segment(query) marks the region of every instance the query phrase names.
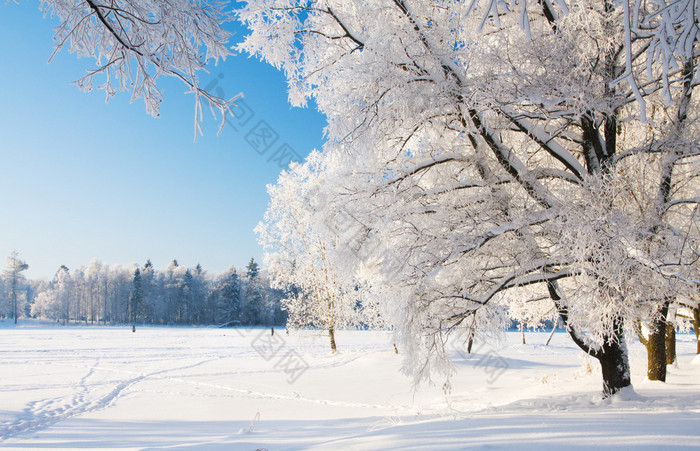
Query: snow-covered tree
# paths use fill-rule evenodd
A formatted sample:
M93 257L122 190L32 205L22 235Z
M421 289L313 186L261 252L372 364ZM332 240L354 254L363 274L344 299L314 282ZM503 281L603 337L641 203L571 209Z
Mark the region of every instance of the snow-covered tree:
M206 320L205 315L207 295L209 288L209 281L206 272L198 262L192 273L191 289L192 295L191 318L191 322L197 324L203 324Z
M282 305L288 313L287 328L294 329L309 327L320 327L328 331L332 353L336 351L335 330L346 326L366 324L370 321L363 314L363 306L355 279L345 277L339 262L345 256L338 248L338 224L326 221L322 214L326 194L323 189L329 182L323 179L325 164L320 153L313 152L304 164L291 163L289 170L282 172L276 185L268 186L270 203L264 219L256 229L260 242L265 249L265 265L272 277L273 285L287 293Z
M3 273L4 282L7 292L7 297L9 301L10 310L10 314L16 325L20 312L24 311L21 305L24 289L24 277L22 273L28 269L29 265L21 259L19 255L16 251L12 251L6 259L6 267Z
M231 35L221 26L232 18L228 2L201 0L174 0L165 2L160 0L88 0L84 1L64 0L40 0L41 9L48 15L58 18L60 23L55 29L56 53L65 48L78 56L94 59L96 66L75 83L82 89L89 92L94 86L105 91L107 101L119 91L132 91L132 100L143 98L148 114L158 117L162 94L156 83L161 76L172 77L183 82L195 99L195 137L201 132L202 100L211 107L212 112L218 112L223 122L237 96L232 99L220 99L210 94L200 87L198 76L210 61L215 63L231 54L227 41Z
M339 235L340 245L359 242L369 251L358 262L348 258L347 272L363 267L371 291L383 299L406 349L407 367L420 378L428 378L430 367L450 372L445 345L450 334L469 326L485 331L502 323L504 308L524 286L552 301L575 343L601 362L605 396L631 385L624 330L638 320L663 321L663 307L679 294L697 291L699 139L695 90L698 79L698 7L692 2L586 0L571 2L366 0L340 1L249 0L239 16L253 30L240 47L286 71L292 104L304 104L310 96L328 118L326 153L337 155L328 179L346 187L330 200L329 216L344 209L348 231Z
M259 266L258 264L252 256L249 262L246 267L246 275L249 279L253 280L254 279L258 276L259 270Z
M129 299L129 320L133 325L142 315L144 301L143 303L142 277L140 269L137 267L134 272L132 283L132 290Z
M55 310L58 314L57 320L62 320L64 324L70 321L71 317L71 309L72 287L73 285L71 275L68 267L61 265L55 275L52 285L53 295L51 299L56 305Z
M257 262L252 257L246 267L246 273L243 282L243 299L241 311L241 319L244 324L250 325L263 324L265 305L265 293L259 275L259 267Z
M150 259L147 259L141 272L143 305L144 315L151 321L155 321L158 315L162 297L159 296L160 292L158 285L159 282L156 271Z
M101 261L95 258L89 264L83 273L85 289L85 297L87 302L86 309L87 307L86 321L90 321L91 323L98 322L103 314L100 311L104 305L105 284L107 279L106 269Z
M213 305L217 313L214 317L214 321L222 323L239 320L241 297L241 292L240 281L236 270L233 266L220 275L216 283L212 296L214 298Z

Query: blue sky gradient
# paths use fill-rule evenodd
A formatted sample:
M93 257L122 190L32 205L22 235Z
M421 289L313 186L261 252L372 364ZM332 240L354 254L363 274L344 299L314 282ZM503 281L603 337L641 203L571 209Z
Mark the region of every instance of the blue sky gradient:
M130 104L130 92L120 93L106 105L103 91L84 93L72 84L95 62L79 59L65 51L46 64L53 50L52 30L57 21L43 17L36 1L23 1L19 4L3 3L0 7L0 137L0 258L16 249L30 266L27 276L50 279L61 264L73 269L97 258L108 264L144 263L149 257L157 267L164 267L175 257L182 265L193 266L199 263L209 272L219 272L231 265L241 268L252 256L259 260L263 253L252 230L262 218L268 202L265 186L276 181L282 165L270 157L282 144L303 158L314 148L321 148L324 120L311 103L307 109L291 108L287 102L286 85L282 74L266 64L245 55L235 56L199 77L216 92L231 97L241 91L245 96L238 130L228 126L217 136L218 123L207 119L203 133L195 144L193 123L194 103L182 82L163 79L164 98L159 119L147 115L142 99ZM264 154L257 153L251 138L257 127L269 126L280 137ZM239 29L233 39L236 43L246 32Z

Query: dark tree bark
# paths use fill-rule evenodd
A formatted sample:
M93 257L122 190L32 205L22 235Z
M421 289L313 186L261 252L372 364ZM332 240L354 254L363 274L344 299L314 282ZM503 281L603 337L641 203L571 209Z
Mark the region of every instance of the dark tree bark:
M669 321L666 325L666 337L665 335L666 342L666 361L668 365L673 365L676 361L676 329L675 324Z
M654 328L651 332L647 341L648 367L647 374L648 380L666 381L666 356L665 333L665 324L660 321L656 321L652 324Z
M670 301L665 301L661 306L656 319L651 323L649 338L645 341L641 342L646 345L648 357L648 367L647 376L649 380L653 380L665 382L666 378L667 352L666 354L666 329L667 323L666 318L668 311Z
M603 396L608 397L631 385L630 373L630 369L626 344L624 340L624 332L622 326L622 319L616 320L614 336L608 338L609 340L600 351L593 354L592 355L598 359L601 365L603 380Z
M558 293L555 281L547 284L550 296L556 307L567 331L576 345L580 347L583 351L600 361L603 381L603 397L607 398L617 393L626 387L631 386L630 369L628 354L624 336L623 321L620 317L614 319L611 334L605 337L604 345L599 349L594 349L585 342L583 334L569 324L569 313L567 307L561 303L561 297Z
M337 350L335 339L335 331L333 326L330 326L328 330L329 334L331 350L333 354L335 354Z

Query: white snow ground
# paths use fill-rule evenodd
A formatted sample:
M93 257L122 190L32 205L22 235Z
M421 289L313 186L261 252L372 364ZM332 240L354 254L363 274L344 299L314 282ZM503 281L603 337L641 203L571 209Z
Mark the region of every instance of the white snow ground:
M695 337L679 334L677 366L670 368L667 384L645 381L646 354L638 342L630 346L634 390L612 400L600 401L601 381L596 361L586 359L564 333L557 333L549 346L544 346L547 333L527 333L528 345L521 345L519 333L508 333L506 341L493 347L481 346L470 356L454 351L457 369L449 397L442 392L441 383L412 392L411 380L400 373L401 355L394 354L388 333L357 331L338 333L339 354L330 356L326 337L314 332L288 336L278 330L272 342L269 329L245 330L202 328L138 327L136 333L125 327L77 327L43 326L25 322L19 327L0 322L0 447L15 449L202 449L206 450L307 449L420 449L501 448L523 449L572 448L647 449L692 448L700 447L700 358L694 357Z

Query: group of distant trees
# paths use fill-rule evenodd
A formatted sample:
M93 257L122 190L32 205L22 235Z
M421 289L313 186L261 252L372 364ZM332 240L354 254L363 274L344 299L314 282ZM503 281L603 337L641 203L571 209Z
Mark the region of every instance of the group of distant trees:
M29 266L14 252L8 257L6 268L0 281L0 318L28 317L53 320L62 323L113 324L137 323L142 324L181 325L222 324L237 321L244 325L283 325L286 321L286 312L282 310L280 300L285 296L282 291L271 288L268 278L252 257L244 272L239 273L233 266L219 275L210 275L199 264L192 268L181 266L175 259L164 269L156 269L149 259L144 265L111 266L95 259L86 266L72 270L64 265L60 266L52 280L27 280L22 273Z

